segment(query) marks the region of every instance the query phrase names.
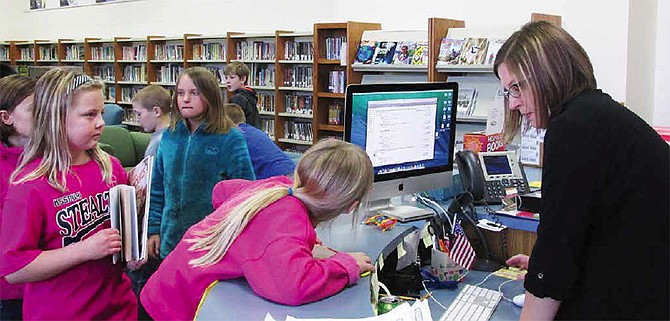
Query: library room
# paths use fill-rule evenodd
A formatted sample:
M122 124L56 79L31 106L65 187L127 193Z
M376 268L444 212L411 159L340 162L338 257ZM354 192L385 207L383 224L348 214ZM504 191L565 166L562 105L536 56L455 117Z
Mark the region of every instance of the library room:
M662 0L510 0L427 0L404 5L379 1L53 0L0 0L0 320L334 320L403 321L599 319L670 320L670 67L670 2Z

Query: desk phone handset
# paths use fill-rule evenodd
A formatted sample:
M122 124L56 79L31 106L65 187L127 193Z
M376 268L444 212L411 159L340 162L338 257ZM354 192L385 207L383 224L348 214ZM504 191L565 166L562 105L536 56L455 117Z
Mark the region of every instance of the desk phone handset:
M499 204L506 195L508 189L516 188L518 194L530 193L530 189L522 166L514 151L486 152L480 152L477 154L468 150L456 152L456 160L464 189L471 192L475 201L483 201L489 204Z

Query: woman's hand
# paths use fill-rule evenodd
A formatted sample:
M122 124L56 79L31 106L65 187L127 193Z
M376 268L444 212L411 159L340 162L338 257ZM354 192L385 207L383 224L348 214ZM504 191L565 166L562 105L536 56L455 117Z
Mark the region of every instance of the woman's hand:
M529 260L529 256L521 254L517 254L512 257L506 261L506 265L513 267L517 267L523 270L527 270L528 268ZM518 278L523 280L524 278L525 280L525 274L521 274Z
M365 253L359 252L348 252L347 254L351 255L357 262L360 272L361 273L374 270L374 266L371 264L371 260L369 256L368 257Z

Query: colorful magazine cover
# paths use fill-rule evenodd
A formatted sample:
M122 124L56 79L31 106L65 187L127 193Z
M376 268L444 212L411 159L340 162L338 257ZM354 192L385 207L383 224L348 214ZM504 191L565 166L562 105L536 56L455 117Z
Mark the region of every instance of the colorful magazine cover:
M416 65L427 65L428 63L428 53L429 49L428 42L426 41L420 41L422 42L417 42L416 47L411 59L411 63L409 64Z
M416 46L416 42L412 41L403 41L398 43L393 61L393 64L409 64L412 56L413 56Z
M376 41L372 40L362 40L358 48L357 53L355 59L355 63L362 64L370 64L374 56L376 48Z
M461 48L464 41L464 39L443 38L441 42L440 49L438 56L438 65L453 64L458 64L458 58L461 52Z
M397 42L393 41L379 41L375 53L375 57L372 64L392 64L395 53Z
M487 47L488 41L486 38L467 38L463 44L461 52L459 58L459 63L464 65L468 65L483 64L485 60L485 56L487 51Z
M499 50L502 46L506 39L496 38L490 38L488 41L488 47L484 64L491 65L494 63L496 57Z

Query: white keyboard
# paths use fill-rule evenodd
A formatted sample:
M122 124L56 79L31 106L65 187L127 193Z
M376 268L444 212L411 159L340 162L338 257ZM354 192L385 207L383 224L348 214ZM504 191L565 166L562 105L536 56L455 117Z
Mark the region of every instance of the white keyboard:
M464 287L439 320L440 321L473 320L479 320L488 321L501 299L501 294L496 291L466 284Z

